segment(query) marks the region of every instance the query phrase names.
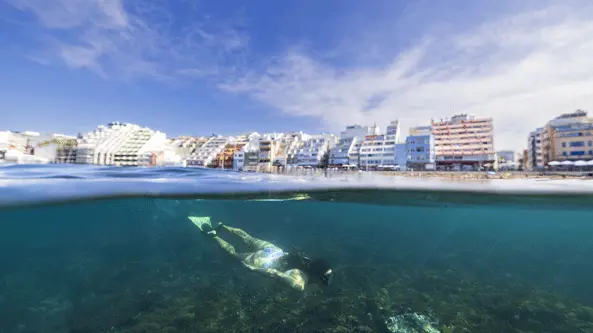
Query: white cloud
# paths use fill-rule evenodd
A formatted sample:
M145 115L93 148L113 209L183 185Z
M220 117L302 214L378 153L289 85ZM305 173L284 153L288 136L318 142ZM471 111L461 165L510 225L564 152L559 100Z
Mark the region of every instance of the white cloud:
M578 108L593 109L593 20L585 14L592 12L586 8L554 7L492 21L463 34L452 36L433 36L407 51L397 55L389 65L382 68L364 67L341 69L316 60L302 52L292 51L273 61L264 72L247 74L241 79L221 84L221 88L229 91L245 93L281 112L292 115L317 117L323 120L329 129L336 131L351 123L377 123L386 126L389 120L399 118L405 127L428 124L431 118L437 119L464 112L480 117L494 117L496 149L520 149L525 146L527 133L560 113L574 110ZM371 110L366 110L370 101L376 101L378 95L381 103Z
M593 12L593 6L586 2L566 2L566 6L556 6L496 19L464 32L452 35L432 29L430 35L398 54L385 54L402 36L402 26L397 26L398 38L388 24L375 24L382 31L367 31L359 35L373 37L358 44L347 41L353 48L344 53L349 57L365 59L365 64L357 66L338 66L330 60L341 50L314 55L297 48L288 49L283 54L270 58L262 70L251 69L243 53L250 40L233 28L233 22L216 23L206 17L192 21L181 27L179 20L157 2L144 1L128 2L121 0L6 0L17 8L32 12L46 29L51 49L28 57L44 64L57 60L73 68L86 68L106 77L131 78L142 76L166 80L191 77L216 81L221 89L234 93L243 93L281 113L321 119L328 130L338 131L351 123L387 125L391 119L400 118L403 127L427 124L430 120L464 112L480 117L494 117L497 149L519 149L525 145L527 133L558 114L580 108L593 110L593 21L588 13ZM374 40L384 40L386 46L373 47ZM379 61L381 65L370 65L368 59ZM380 54L369 55L374 50L381 50Z
M42 63L53 63L57 60L72 68L87 68L107 78L131 79L137 77L147 77L165 80L172 79L180 73L186 75L198 73L218 73L217 68L221 59L229 54L240 51L248 42L247 38L233 30L232 24L211 22L198 12L190 22L181 22L168 11L166 2L150 1L126 2L122 0L5 0L20 10L32 12L43 27L49 48L28 57Z

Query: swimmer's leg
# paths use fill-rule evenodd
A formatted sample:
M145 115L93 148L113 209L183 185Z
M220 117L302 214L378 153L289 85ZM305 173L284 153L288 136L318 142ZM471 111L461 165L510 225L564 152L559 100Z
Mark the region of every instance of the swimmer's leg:
M210 217L198 217L190 216L189 219L204 233L210 236L217 242L220 247L232 256L241 260L243 260L244 256L243 254L237 254L237 253L234 247L216 234L216 230L212 228L211 224ZM221 225L217 226L217 230L218 229Z
M218 236L215 235L213 238L219 245L220 247L232 256L234 257L242 260L242 256L238 255L236 252L235 248L230 244Z
M246 245L255 250L259 250L268 247L273 246L271 247L276 247L275 245L269 242L253 237L247 233L243 230L238 228L229 227L225 225L219 225L223 228L242 239L242 240Z

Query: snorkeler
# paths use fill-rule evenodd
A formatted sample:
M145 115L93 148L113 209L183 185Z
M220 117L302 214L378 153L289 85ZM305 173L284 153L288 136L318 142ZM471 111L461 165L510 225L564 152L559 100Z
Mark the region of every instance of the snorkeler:
M295 289L303 291L307 282L319 282L326 286L331 283L333 276L333 272L328 262L322 259L313 259L305 256L298 251L287 253L277 246L269 242L252 237L244 231L238 228L229 227L220 223L213 229L209 217L196 217L190 216L189 218L202 232L215 240L227 253L240 260L243 265L251 270L265 275L274 278L280 279ZM216 231L224 229L239 237L253 251L246 253L236 253L235 248L220 237Z

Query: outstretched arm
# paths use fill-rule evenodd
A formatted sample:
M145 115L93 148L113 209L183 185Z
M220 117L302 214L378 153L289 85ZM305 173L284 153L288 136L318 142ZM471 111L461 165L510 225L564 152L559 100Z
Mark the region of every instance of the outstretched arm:
M243 265L252 271L271 277L280 279L296 290L303 291L304 289L304 281L295 278L291 276L279 271L275 269L267 268L258 268L250 265L243 262Z

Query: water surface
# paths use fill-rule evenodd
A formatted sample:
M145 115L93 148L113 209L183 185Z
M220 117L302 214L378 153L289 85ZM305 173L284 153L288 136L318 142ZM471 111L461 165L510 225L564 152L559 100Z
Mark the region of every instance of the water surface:
M137 169L55 166L33 167L14 166L0 169L0 282L0 332L89 332L389 332L389 319L415 313L430 318L433 327L442 332L593 332L593 288L590 283L593 270L593 217L591 187L586 181L510 181L468 183L394 179L373 175L326 178L300 178L186 169ZM302 292L291 290L279 282L248 271L205 236L186 217L207 216L290 250L295 247L309 254L326 258L334 267L336 278L329 288L311 284ZM221 235L242 250L241 242L227 234ZM295 197L306 195L306 200L260 201Z

